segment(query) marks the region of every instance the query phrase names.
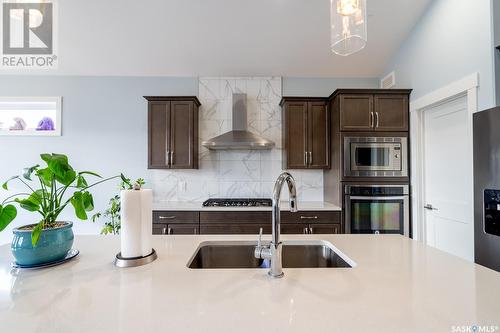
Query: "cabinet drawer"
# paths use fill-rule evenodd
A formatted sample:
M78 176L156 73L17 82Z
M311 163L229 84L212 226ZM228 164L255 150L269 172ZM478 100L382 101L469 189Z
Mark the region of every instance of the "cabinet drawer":
M197 224L181 223L183 224L168 224L158 223L153 225L153 235L191 235L199 233L199 225Z
M313 224L318 223L340 223L340 211L300 211L300 205L299 207L299 211L295 213L287 212L281 212L281 219L282 223L309 223Z
M239 224L271 224L271 211L228 211L220 212L200 212L200 224L218 224L231 225L236 223Z
M208 224L200 226L200 234L259 234L260 228L262 228L264 234L271 234L271 224L254 224L246 223L242 224L238 223L229 223L227 224Z
M168 224L175 223L195 223L195 224L199 223L199 212L195 211L153 211L153 223L164 223Z

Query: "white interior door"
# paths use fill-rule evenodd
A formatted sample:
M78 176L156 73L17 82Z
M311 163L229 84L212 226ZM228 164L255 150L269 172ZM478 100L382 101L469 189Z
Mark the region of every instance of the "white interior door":
M472 140L471 125L467 105L467 96L464 95L435 106L423 110L424 130L424 206L425 231L427 244L442 250L469 260L473 261L473 223L472 214L473 210L472 195Z

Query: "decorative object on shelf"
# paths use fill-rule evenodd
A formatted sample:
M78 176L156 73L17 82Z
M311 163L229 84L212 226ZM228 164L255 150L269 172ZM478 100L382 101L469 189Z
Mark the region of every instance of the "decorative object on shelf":
M3 189L8 191L8 184L12 181L18 181L26 187L26 191L8 196L0 205L0 231L4 230L17 216L16 204L27 211L39 213L43 218L37 223L21 226L15 230L11 250L18 265L37 265L55 262L63 259L71 248L74 238L72 228L72 222L61 221L57 219L61 213L70 203L73 207L75 214L79 219L84 220L88 219L87 213L94 209L93 195L87 190L96 185L120 177L124 180L126 179L123 175L102 179L90 185L87 181L86 176L103 178L96 173L89 171L76 172L69 164L67 156L60 154L40 154L41 158L47 166L42 167L38 164L24 169L22 175L13 176L2 185ZM69 191L74 191L69 195Z
M38 124L36 130L39 131L51 131L55 130L55 128L54 121L49 117L44 117Z
M331 50L336 54L343 56L347 56L361 50L366 46L367 40L367 21L366 0L330 0L331 28Z
M21 131L26 129L27 125L23 118L17 117L15 117L14 120L15 124L12 126L10 128L11 131Z
M120 202L121 208L120 212L121 226L121 252L116 255L115 265L119 267L133 267L143 265L154 261L157 257L156 253L152 246L152 189L142 189L140 184L136 182L131 189L125 189L120 192Z
M105 218L106 220L100 234L105 235L109 234L118 235L120 232L121 225L120 212L121 208L120 199L120 195L116 195L109 200L109 207L103 212L98 212L92 216L92 221L95 222L101 218ZM133 186L128 178L120 183L119 189L124 190L128 189L129 190L133 188ZM144 179L140 178L134 182L142 187L145 183Z

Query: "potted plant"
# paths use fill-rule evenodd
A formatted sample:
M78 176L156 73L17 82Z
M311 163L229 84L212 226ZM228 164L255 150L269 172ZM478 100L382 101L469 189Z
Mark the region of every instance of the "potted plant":
M93 197L89 189L96 185L121 176L116 176L104 179L96 173L91 171L85 171L77 172L69 165L67 156L60 154L40 154L41 158L46 165L42 167L38 164L24 169L22 175L12 177L1 186L7 191L9 182L18 181L26 187L26 191L9 196L0 205L0 231L4 230L17 216L16 204L27 211L40 214L40 218L37 222L19 227L13 230L14 236L11 248L17 264L22 265L34 265L52 262L63 259L71 248L74 237L72 229L73 222L59 220L59 215L69 205L73 206L76 217L82 220L88 220L87 212L93 211L94 206ZM91 184L86 179L90 176L101 179ZM124 181L125 177L121 175Z
M121 207L120 196L116 195L109 200L109 206L106 210L102 212L98 212L92 216L92 221L95 222L101 218L105 219L104 225L101 230L101 234L104 235L110 234L117 235L120 233L121 224L121 220L120 213ZM119 186L119 190L130 190L133 188L132 184L129 179L124 179L122 176L122 180ZM144 179L140 178L135 181L135 183L142 187L145 183Z

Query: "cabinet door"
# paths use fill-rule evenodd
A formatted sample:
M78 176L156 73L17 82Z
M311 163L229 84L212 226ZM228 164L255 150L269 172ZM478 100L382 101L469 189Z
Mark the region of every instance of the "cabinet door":
M153 169L164 169L169 168L168 157L169 136L167 135L170 124L169 109L170 111L170 102L150 102L148 106L148 133L149 131L148 140L149 155L148 162L148 168Z
M258 235L261 227L263 229L263 233L267 234L271 234L271 224L261 224L233 223L229 224L220 224L200 225L200 233L203 234L253 234Z
M293 224L282 224L281 227L281 233L284 234L307 234L309 233L308 224L303 224L295 223Z
M194 104L190 101L171 101L170 106L170 167L174 169L186 169L195 167L195 163L194 159L199 157L194 155L194 144L199 144L194 142Z
M309 102L308 107L308 167L315 169L326 169L330 167L330 120L329 113L326 102Z
M408 102L408 96L404 95L375 95L374 98L375 126L375 131L408 131L408 115L409 111Z
M169 224L167 228L167 234L172 235L188 235L199 234L199 225L197 224Z
M368 131L372 130L374 125L373 102L373 95L369 94L355 94L351 95L340 95L340 122L342 131Z
M341 229L340 224L310 224L310 233L313 234L337 234L341 233Z
M284 134L285 156L283 168L286 169L303 169L307 168L306 154L307 150L307 113L308 103L304 101L285 102L284 106L285 130Z

